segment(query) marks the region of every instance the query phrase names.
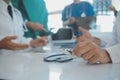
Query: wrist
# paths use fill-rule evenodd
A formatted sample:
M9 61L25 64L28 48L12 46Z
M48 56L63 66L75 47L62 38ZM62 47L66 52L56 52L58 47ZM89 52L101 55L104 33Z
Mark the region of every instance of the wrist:
M25 22L27 26L32 27L33 27L34 24L31 22L27 20L26 22Z
M30 46L33 47L34 47L34 40L31 40L30 42Z
M63 22L63 26L65 26L69 25L69 20L67 20Z
M107 57L107 61L108 63L112 63L112 60L108 52L106 51L108 50L105 50Z

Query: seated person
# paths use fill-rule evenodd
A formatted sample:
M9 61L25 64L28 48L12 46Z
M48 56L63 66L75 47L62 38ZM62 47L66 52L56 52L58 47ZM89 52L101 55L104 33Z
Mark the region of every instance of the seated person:
M96 38L90 35L89 32L84 29L80 27L79 30L79 32L80 30L83 34L77 38L78 43L76 47L74 49L72 54L77 56L81 57L86 60L91 64L98 63L96 62L103 63L120 63L120 51L119 53L120 45L120 33L119 35L120 29L120 10L117 15L116 21L115 21L113 29L113 37L111 41L109 42L108 40L107 44L103 44L103 43L102 39Z
M0 32L0 40L1 40L7 36L17 36L17 39L13 40L12 41L19 44L28 44L30 46L35 47L44 46L47 42L48 41L44 38L37 38L33 40L34 39L28 38L26 38L22 35L24 35L24 31L23 27L24 23L23 24L23 19L19 11L15 8L14 8L10 2L10 0L0 0L0 19L1 17L0 24L1 24L0 29L1 27ZM2 54L5 50L6 51L8 50L1 49L0 51Z

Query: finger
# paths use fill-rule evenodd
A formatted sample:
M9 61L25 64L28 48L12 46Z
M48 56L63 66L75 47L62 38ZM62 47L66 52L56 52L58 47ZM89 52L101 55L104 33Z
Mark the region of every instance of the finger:
M8 36L4 39L8 41L9 41L13 40L17 38L17 36Z
M78 53L80 56L80 49L82 45L79 43L78 43L74 49L73 48L72 55L74 55L78 56Z
M89 51L85 54L82 55L82 56L84 60L88 60L93 57L95 53L93 52L95 51L91 50Z
M47 39L43 38L39 38L39 42L42 43L47 43Z
M10 43L13 50L20 50L28 48L30 46L27 44L20 44L14 43Z
M79 27L79 29L83 34L86 40L87 39L92 39L92 37L90 33L85 29L81 27Z
M25 49L29 47L29 45L25 44L21 44L17 47L21 49Z
M79 29L78 27L79 31L80 31L84 33L88 33L88 31L80 26L79 25Z
M38 42L39 44L37 45L41 46L47 44L48 40L47 42L47 39L40 37Z
M98 55L94 55L93 57L88 60L90 64L94 64L98 62L99 62L99 56Z
M86 42L86 46L85 44L82 48L81 46L81 53L85 54L84 53L86 54L87 53L90 51L92 51L96 48L95 47L91 42Z
M73 55L75 55L80 57L84 52L84 50L87 44L87 42L81 42L77 44L77 45L73 50L72 56Z

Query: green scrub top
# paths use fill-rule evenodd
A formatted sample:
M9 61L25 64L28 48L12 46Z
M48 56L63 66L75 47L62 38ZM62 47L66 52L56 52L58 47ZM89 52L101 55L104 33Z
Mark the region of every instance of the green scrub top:
M44 25L44 27L47 31L48 29L48 24L47 26L48 20L48 14L45 2L43 1L45 0L11 0L11 1L13 5L14 6L21 11L22 15L24 20L26 20L26 19L32 22L37 22L43 25ZM25 32L25 37L29 37L36 38L36 36L39 36L37 35L42 36L45 34L41 34L43 33L39 31L38 33L38 31L34 31L28 27L28 32Z

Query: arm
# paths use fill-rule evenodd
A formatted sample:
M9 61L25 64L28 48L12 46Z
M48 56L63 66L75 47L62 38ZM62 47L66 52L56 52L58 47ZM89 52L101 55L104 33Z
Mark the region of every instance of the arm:
M18 37L14 36L8 36L6 37L1 40L0 41L0 49L4 49L13 50L20 50L28 48L28 45L26 44L18 44L11 41L14 40Z
M45 30L43 26L44 25L38 24L40 23L35 23L28 21L26 23L27 26L36 31L40 31Z
M48 42L46 37L40 37L38 38L37 38L33 40L30 41L30 46L35 47L43 46L47 44L47 42Z

